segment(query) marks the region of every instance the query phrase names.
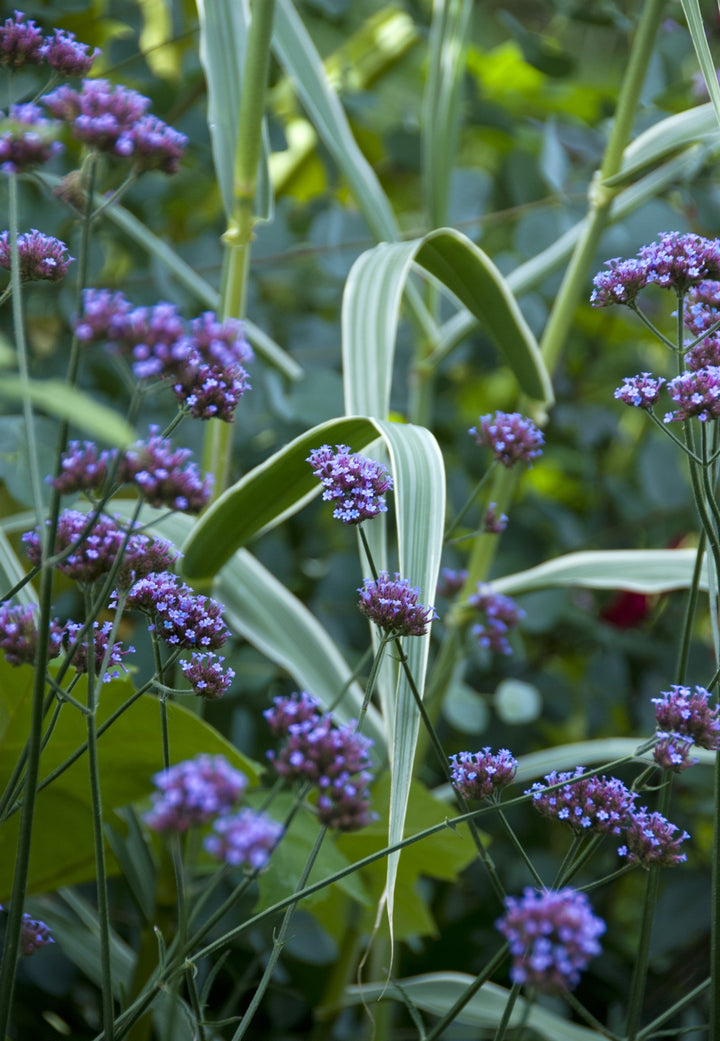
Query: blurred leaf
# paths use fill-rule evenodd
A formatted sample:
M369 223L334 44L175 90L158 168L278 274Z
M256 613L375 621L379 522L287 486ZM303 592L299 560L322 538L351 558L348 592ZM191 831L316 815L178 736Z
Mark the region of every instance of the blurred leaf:
M139 39L139 46L154 74L159 77L177 80L180 72L179 57L174 48L173 31L172 6L169 0L138 0L143 20L143 26Z
M197 0L200 29L199 53L207 83L208 107L208 123L213 151L214 163L226 215L230 219L235 207L235 193L234 180L241 93L247 33L250 19L248 0ZM264 219L270 219L273 206L267 160L267 135L263 129L263 142L258 172L258 183L255 203L256 215Z
M555 558L528 570L492 580L493 587L499 592L513 595L554 586L574 585L600 589L617 589L651 594L686 588L690 584L697 554L693 549L671 550L607 550L578 552ZM701 588L707 589L706 568L702 569Z
M21 401L26 393L34 406L70 423L76 428L105 444L117 447L125 447L136 439L136 433L132 426L117 412L97 402L93 397L61 380L29 381L25 382L19 377L4 375L0 383L0 397L15 401Z
M557 124L554 117L550 117L543 129L540 162L540 170L548 186L554 191L559 193L563 191L565 183L569 170L569 160L558 135Z
M472 8L472 0L435 0L429 40L428 68L423 100L421 123L423 154L422 172L426 214L429 226L434 227L447 223L449 195L452 171L456 160L463 81L466 33Z
M502 681L495 690L493 703L496 712L501 721L509 725L517 725L531 722L538 718L542 709L542 699L539 691L535 686L526 682L513 678Z
M37 795L29 880L30 891L41 892L93 879L95 870L91 807L85 755ZM112 810L149 797L153 789L151 776L163 767L158 699L143 694L99 739L101 786L106 815L111 819ZM0 661L0 788L4 788L28 736L32 694L32 668L24 666L14 669L4 660ZM253 784L258 779L259 767L240 753L211 726L180 705L171 703L169 707L170 748L174 763L202 752L225 755L230 762L247 774ZM41 780L85 743L87 734L84 718L71 706L65 706L41 759ZM11 890L20 814L16 813L0 830L0 900L6 898ZM128 678L101 685L98 719L99 726L135 692ZM73 689L74 697L83 700L84 677Z
M29 456L29 443L26 433L25 420L22 415L0 416L0 477L15 500L22 505L30 506L34 503ZM44 476L53 472L57 450L58 421L42 416L35 416L34 421L37 452L37 463L40 474ZM51 491L50 485L43 482L41 489L45 503L49 502ZM35 526L36 520L34 515L23 528L26 529Z
M357 145L344 111L328 79L321 59L291 0L276 0L273 46L281 64L295 86L311 122L347 180L359 207L376 238L394 240L399 237L399 229L391 206L373 169Z
M414 1006L439 1017L448 1012L474 982L475 976L448 972L428 974L399 980L397 985L384 981L347 987L344 993L343 1004L350 1005L377 1000L395 1000L404 1004L409 1001ZM515 1003L509 1022L511 1028L529 1027L544 1041L601 1041L607 1036L570 1022L535 1002L530 1003L520 996ZM503 1019L511 991L492 983L485 983L456 1016L457 1021L485 1030L495 1030Z
M717 121L720 122L720 85L718 81L717 69L708 44L705 32L702 13L699 0L681 0L682 6L699 63L712 105L714 109Z

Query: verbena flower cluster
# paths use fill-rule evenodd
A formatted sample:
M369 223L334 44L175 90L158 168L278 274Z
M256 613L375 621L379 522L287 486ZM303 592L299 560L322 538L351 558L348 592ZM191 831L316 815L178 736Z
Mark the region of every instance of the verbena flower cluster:
M481 614L482 620L473 625L471 631L482 647L503 655L511 655L512 649L508 637L525 615L525 611L517 605L512 598L493 591L491 586L480 582L475 593L468 598L469 604Z
M148 629L170 646L192 650L207 651L217 650L223 644L230 634L222 618L222 605L211 598L195 594L189 586L172 573L153 573L137 581L128 591L125 601L127 607L143 612L149 619ZM117 595L110 603L111 608L117 606Z
M63 146L57 139L57 125L43 116L41 108L32 103L12 105L7 114L0 112L0 171L10 174L19 174L30 170L36 166L47 163L50 159L63 151Z
M357 591L360 593L359 608L362 613L381 629L396 636L420 636L425 634L429 625L433 619L438 617L433 607L427 607L419 602L420 590L396 573L392 579L387 571L380 571L377 580L365 578L363 586Z
M55 28L50 36L44 36L34 21L26 20L23 12L15 11L15 18L7 18L0 28L0 64L14 70L19 70L25 66L46 64L56 73L66 76L86 76L101 51L96 48L92 49L76 40L74 33Z
M307 459L323 487L323 500L334 502L333 516L346 524L357 524L387 511L384 494L393 488L392 477L384 465L351 451L347 445L337 445L335 452L328 444L313 450Z
M602 919L594 915L587 896L571 888L556 890L537 890L526 888L521 897L505 897L505 914L495 922L496 927L509 943L512 960L510 975L513 982L535 988L544 993L553 993L574 988L591 958L599 954L601 950L598 938L605 932L606 926Z
M595 276L591 303L596 307L603 307L615 304L634 306L638 293L649 284L675 291L678 295L684 294L691 288L706 280L717 280L720 276L720 240L709 240L698 235L669 232L661 235L657 241L640 249L636 259L626 260L614 259L607 262L609 269Z
M654 704L658 739L653 752L655 761L663 768L678 772L698 761L690 756L690 749L694 746L716 751L720 746L720 707L716 704L712 708L709 703L710 694L703 686L695 686L694 690L684 685L673 685L669 691L662 692L662 696L651 699Z
M545 776L545 785L536 782L525 792L532 795L533 804L541 815L564 821L577 833L589 831L619 835L627 824L632 814L636 797L623 783L615 778L593 776L585 777L584 767L577 767L574 772L559 772L553 771Z
M103 79L85 79L78 91L64 84L42 98L44 104L53 116L70 124L74 136L90 148L132 161L136 171L143 172L157 169L169 174L176 173L187 143L187 137L146 112L151 99L121 85L114 85Z
M248 780L243 772L232 767L222 755L202 754L155 774L153 780L157 790L152 797L152 808L144 817L152 831L181 833L211 823L213 831L204 838L203 843L208 852L218 860L234 867L247 867L256 872L266 865L273 849L283 834L283 827L264 813L237 807L247 788Z
M496 461L509 468L521 461L531 465L533 460L541 456L544 443L544 436L541 430L528 418L518 413L497 412L480 416L477 425L469 430L479 446L490 448Z
M660 866L674 866L686 860L686 855L679 852L679 846L690 836L658 813L650 813L646 807L636 808L637 794L631 792L618 779L593 776L586 777L584 767L578 767L572 772L551 772L545 776L545 784L535 783L524 793L532 795L533 804L540 814L567 823L576 834L588 833L609 834L622 837L624 841L618 848L619 855L645 868L656 864Z
M19 235L17 241L20 281L25 282L44 280L54 282L64 278L70 263L75 259L69 255L67 244L56 238L45 235L36 229L32 229L29 233ZM12 265L9 232L5 231L0 234L0 267L10 271Z
M268 752L268 757L279 775L289 780L306 782L318 790L317 808L319 820L328 827L343 831L355 831L369 824L375 818L370 809L370 796L367 786L371 779L369 750L373 741L356 732L353 722L338 726L330 713L323 713L318 702L305 691L288 697L278 697L264 715L273 732L285 740L278 752Z
M170 440L161 436L156 426L151 426L149 438L137 442L121 453L114 450L99 451L92 441L71 441L60 459L60 474L50 482L61 494L102 493L111 471L117 484L132 483L136 485L149 505L192 514L199 513L209 500L212 486L212 475L202 476L196 464L191 462L192 452L185 448L174 448Z
M195 418L232 421L238 404L250 385L245 365L253 359L253 353L245 338L243 322L230 318L220 321L213 311L207 311L186 323L174 305L162 302L152 307L134 307L122 293L101 289L85 289L81 313L75 317L75 334L86 345L101 343L128 361L136 378L141 380L160 379L170 387L183 411Z
M491 799L499 794L502 789L512 782L517 771L518 763L508 749L500 749L497 753L493 753L490 747L485 747L478 753L462 752L450 756L452 784L465 799Z

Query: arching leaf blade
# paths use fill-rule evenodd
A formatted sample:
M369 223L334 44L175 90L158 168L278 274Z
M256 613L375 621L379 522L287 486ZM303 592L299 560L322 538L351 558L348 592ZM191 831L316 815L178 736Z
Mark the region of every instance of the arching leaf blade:
M123 416L99 402L93 397L61 380L24 380L18 376L4 375L0 383L0 397L19 402L26 395L35 407L53 416L69 422L77 429L106 444L116 447L125 447L136 439L136 432Z

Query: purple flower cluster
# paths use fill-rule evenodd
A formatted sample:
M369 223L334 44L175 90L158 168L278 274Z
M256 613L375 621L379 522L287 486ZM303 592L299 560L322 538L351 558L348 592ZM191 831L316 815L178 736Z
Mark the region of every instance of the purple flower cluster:
M720 367L708 366L699 370L683 372L668 383L667 388L671 398L679 407L673 412L667 412L663 422L680 421L696 417L702 422L718 418L720 414Z
M285 739L278 753L268 751L268 757L280 776L292 781L305 781L318 789L317 809L320 821L329 827L343 831L355 831L369 824L374 818L369 809L370 797L367 786L371 779L369 751L372 741L356 732L352 723L337 727L330 713L322 713L319 704L306 692L276 699L273 707L263 713L274 732Z
M427 607L417 601L421 591L396 573L392 579L387 571L380 571L377 580L365 579L363 587L358 590L360 594L359 609L366 617L380 628L396 636L420 636L426 634L428 626L434 618L438 617L433 607Z
M513 652L507 636L525 615L525 611L517 605L512 598L494 592L489 584L480 583L477 588L477 592L469 597L469 604L484 615L484 620L473 625L472 632L477 638L480 646L503 655L509 655Z
M160 436L157 427L151 426L148 440L138 442L124 452L118 470L118 480L135 483L141 490L147 502L154 507L164 506L174 510L194 514L199 513L209 500L212 481L211 475L201 476L196 464L188 462L193 453L187 448L173 448L169 440Z
M651 410L658 400L662 386L666 382L664 378L654 378L650 372L643 372L635 376L624 378L623 385L615 390L614 397L630 406Z
M115 457L115 453L107 450L99 450L95 442L71 440L60 458L60 474L50 482L60 494L73 494L79 492L101 491L106 481L109 469Z
M11 605L8 601L0 604L0 648L9 664L16 666L34 663L38 640L38 632L36 620L37 605ZM58 657L62 649L63 626L55 619L51 622L49 630L48 658L52 659Z
M138 173L157 169L169 174L176 173L188 139L147 112L151 100L122 85L113 85L105 79L85 79L79 91L64 85L44 96L43 102L54 117L71 123L74 136L89 147L125 159L131 159Z
M56 238L46 235L33 228L31 232L19 235L17 239L20 277L21 282L45 280L54 282L59 281L66 275L68 267L74 258L69 255L67 244ZM5 231L0 234L0 266L7 270L11 270L12 263L9 233Z
M636 259L625 260L615 259L608 262L610 270L601 272L592 280L595 287L590 300L594 307L602 307L618 303L633 307L639 291L649 284L673 290L681 296L702 281L720 279L720 240L710 240L697 235L669 232L661 235L657 241L640 249Z
M323 486L323 500L335 502L333 516L346 524L357 524L387 511L384 494L393 487L392 477L384 465L351 451L347 445L337 445L335 453L329 445L312 450L307 460Z
M587 895L570 888L540 891L527 887L521 897L505 897L505 914L495 922L496 927L509 943L512 960L510 975L514 983L527 985L545 993L552 993L575 987L589 960L602 951L598 939L606 930L605 922L593 914Z
M100 52L97 48L90 50L88 46L77 41L73 33L55 28L52 36L44 37L33 20L25 21L24 13L16 11L14 18L7 18L0 28L0 65L6 65L13 69L19 69L26 65L39 65L46 62L56 73L67 76L87 75Z
M100 623L96 621L93 624L93 634L92 639L95 676L102 674L102 679L107 682L120 676L118 669L126 670L122 660L128 653L134 653L134 646L124 648L119 641L110 642L112 631L111 622ZM90 649L90 640L87 636L78 646L72 656L72 665L79 674L87 674ZM83 627L80 623L67 622L63 634L63 647L67 651L75 641ZM105 661L109 671L101 672Z
M179 664L186 679L191 685L196 694L208 700L220 699L230 686L236 674L232 668L223 669L224 657L211 654L202 654L194 653L189 660L182 660Z
M457 791L466 799L490 799L494 797L514 779L518 765L517 761L507 749L501 749L495 754L488 746L476 753L462 752L450 756L452 782Z
M650 812L643 806L639 811L635 811L625 829L625 844L618 848L618 854L631 862L646 868L653 866L675 866L687 860L687 855L679 851L680 844L690 837L685 830L676 835L679 829L658 812Z
M695 686L694 690L687 686L673 685L669 691L662 692L661 697L651 699L654 704L658 739L654 749L654 759L661 767L679 772L697 761L689 756L689 750L693 745L710 750L717 750L720 746L720 706L711 707L709 703L710 694L703 686Z
M528 418L518 413L498 412L479 416L478 425L468 430L479 446L490 448L496 461L509 468L519 462L525 462L531 465L532 461L541 455L544 442L544 436L537 426Z
M283 827L266 815L246 808L238 810L237 805L243 796L248 783L245 774L231 766L222 755L200 755L158 773L153 778L157 790L152 797L153 806L145 817L146 822L153 831L180 833L212 822L213 833L205 837L203 845L211 855L231 866L246 866L257 872L265 866L273 849L283 835Z
M619 835L632 816L636 796L618 779L593 776L584 777L584 767L577 767L574 772L551 772L545 776L546 785L536 782L524 793L532 795L534 806L542 816L553 818L566 822L574 832L593 831L598 833Z
M3 602L0 606L0 648L9 664L15 666L34 663L39 636L36 621L37 605L12 605ZM101 624L94 622L94 651L95 675L99 676L107 654L107 666L115 670L102 672L102 680L107 681L118 676L115 666L123 668L122 657L134 651L133 647L124 648L119 641L110 642L112 626L109 622ZM82 628L81 624L69 621L63 625L55 618L49 626L48 659L57 658L63 651L67 652ZM86 637L74 651L71 662L77 673L87 673L89 642Z
M202 419L217 418L230 423L240 399L251 386L244 365L254 357L244 335L242 323L236 319L218 320L214 312L205 312L187 324L173 304L160 303L152 307L134 307L122 294L103 289L85 289L82 312L75 320L75 335L85 344L102 342L128 360L137 379L144 380L154 378L165 380L173 391L181 408L194 417Z
M59 517L54 553L64 554L57 567L69 578L83 584L92 583L110 571L125 539L125 533L115 521L101 516L95 518L91 529L85 532L93 517L74 510L66 510ZM33 565L40 566L42 554L42 541L39 531L35 529L22 536L28 558Z
M51 121L44 118L38 106L30 103L11 106L7 116L0 112L0 170L6 173L21 173L37 165L48 162L52 157L62 151L63 145L55 139L57 125Z
M144 820L154 830L160 832L170 831L183 832L194 826L205 824L216 816L232 811L244 792L248 783L245 774L231 766L223 756L202 754L155 774L153 778L157 791L153 796L153 807Z
M221 816L213 822L213 833L204 840L205 849L217 859L231 866L248 866L254 871L258 871L266 865L273 850L282 836L284 827L263 813L248 809L244 809L231 816Z
M446 598L454 595L462 589L468 577L468 572L465 568L456 570L447 568L443 568L440 573L437 588L437 596Z
M230 635L222 619L222 605L208 597L194 594L192 589L171 573L154 573L140 579L131 587L126 600L127 607L144 613L150 618L149 630L172 646L207 652L219 648ZM117 599L110 602L111 607L117 606Z

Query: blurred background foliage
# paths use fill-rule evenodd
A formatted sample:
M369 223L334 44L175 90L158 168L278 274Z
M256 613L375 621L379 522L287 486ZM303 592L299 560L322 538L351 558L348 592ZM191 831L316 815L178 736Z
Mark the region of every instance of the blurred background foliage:
M447 221L479 243L506 274L553 242L586 213L589 182L600 162L639 4L612 0L488 0L473 7L462 95L462 116ZM644 369L666 371L668 359L629 312L594 310L583 300L555 379L557 403L549 417L544 458L523 477L494 571L504 575L574 549L692 546L695 527L685 471L670 443L637 414L612 400L621 378ZM557 590L522 597L527 616L513 658L492 660L470 646L465 676L450 692L438 722L447 752L505 745L516 755L580 739L644 734L651 729L651 698L672 682L685 598L680 593L656 597ZM253 392L244 399L234 427L236 478L305 428L343 412L339 312L344 281L356 256L373 245L372 234L278 65L272 65L269 116L275 207L273 220L257 227L247 315L300 363L305 377L292 383L258 361L252 367ZM197 53L197 13L191 0L65 0L60 4L25 4L24 11L45 27L62 26L104 50L98 72L152 97L152 110L191 138L178 175L146 174L124 198L124 205L214 286L219 286L224 215L213 169L205 109L205 84ZM374 167L408 237L430 231L423 202L421 127L431 5L429 0L298 0L297 7L333 79L361 148ZM364 652L368 631L347 591L362 581L354 541L317 501L251 548L266 566L312 609L353 662ZM705 975L708 831L701 819L710 802L709 770L680 777L673 819L693 834L689 866L667 874L655 934L649 1004L659 1010ZM441 363L430 422L445 455L451 504L459 508L487 465L467 432L482 412L518 406L516 383L478 330ZM447 969L477 972L493 943L494 906L482 870L474 864L453 882L423 880L421 861L411 875L428 913L396 956L396 975ZM337 956L337 931L325 929L337 914L330 899L324 913L299 915L255 1037L310 1037L310 1010L324 1001L325 970ZM720 203L715 156L707 149L666 191L605 232L596 262L632 253L669 229L717 235ZM92 1037L97 1020L97 994L58 947L24 963L20 996L27 1038ZM617 1029L633 954L642 879L633 874L596 899L596 911L611 922L603 957L593 962L578 995L599 1018ZM239 678L221 704L208 706L207 718L247 754L262 761L269 737L261 714L272 696L290 690L289 678L239 640L229 655ZM104 222L94 243L93 284L121 288L136 304L170 300L192 317L208 305L156 263L111 221ZM679 3L669 3L643 94L636 131L705 100ZM63 376L73 289L27 288L28 322L35 376ZM252 984L272 930L266 925L240 939L220 977L229 1013ZM75 227L53 199L29 183L23 190L21 222L74 243ZM565 849L565 832L522 810L513 822L540 865L556 864ZM85 389L121 409L125 393L110 359L95 352L86 360ZM8 439L0 456L4 515L26 507L28 490ZM563 272L552 271L519 302L539 337ZM410 327L402 325L392 406L399 418L407 412L412 346ZM705 682L713 663L702 618L692 650L690 682ZM511 848L499 840L492 851L510 891L526 880ZM667 297L658 293L651 316L663 329L671 326ZM332 1037L357 1036L355 1011L334 1024ZM144 423L166 421L163 398L150 402ZM448 551L447 566L462 567L466 553L460 540ZM182 439L199 453L202 429L183 426ZM708 2L708 34L717 49L720 26ZM442 781L430 762L419 776L430 788ZM120 911L131 899L119 882L114 896ZM613 850L599 866L612 870Z

